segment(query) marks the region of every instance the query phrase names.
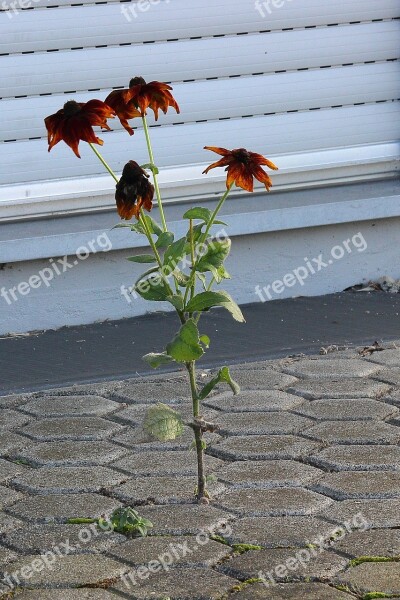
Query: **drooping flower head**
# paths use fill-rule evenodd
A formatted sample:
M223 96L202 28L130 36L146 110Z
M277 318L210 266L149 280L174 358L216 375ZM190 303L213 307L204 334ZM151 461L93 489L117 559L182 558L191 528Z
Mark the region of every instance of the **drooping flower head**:
M140 210L142 208L150 212L152 208L152 202L154 195L154 186L148 180L149 175L139 166L137 162L130 160L124 167L121 178L116 186L116 192L115 196L116 200L118 213L122 219L129 220L134 216L139 220Z
M148 83L141 77L136 77L130 80L129 89L119 90L115 90L109 94L105 101L109 105L114 108L124 128L133 136L133 130L129 125L127 121L132 118L145 116L148 109L154 110L155 120L158 120L158 111L161 110L166 114L170 106L173 107L179 115L180 110L178 105L171 93L172 87L164 83L153 81Z
M93 127L98 126L106 130L110 130L106 120L115 116L115 112L110 106L99 100L91 100L86 103L78 103L72 99L64 104L63 108L56 112L56 113L45 118L45 124L48 134L49 152L56 144L62 140L69 145L77 157L80 158L78 147L81 140L89 143L93 143L103 145L103 141L94 134Z
M224 148L214 147L205 147L205 149L210 150L224 157L210 166L202 173L206 174L212 169L218 167L226 167L227 175L227 180L226 184L228 189L233 184L249 192L253 192L254 188L254 178L263 183L268 191L273 184L269 176L260 165L265 165L274 170L279 169L272 161L259 154L248 151L243 148L228 150Z

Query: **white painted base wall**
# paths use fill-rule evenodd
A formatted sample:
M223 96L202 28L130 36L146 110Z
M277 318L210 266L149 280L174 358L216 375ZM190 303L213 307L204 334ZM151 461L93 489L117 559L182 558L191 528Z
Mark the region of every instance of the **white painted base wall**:
M296 283L276 294L269 288L272 299L299 296L314 296L341 291L346 287L365 281L374 280L384 275L400 278L399 248L400 244L400 217L378 220L238 236L232 239L232 252L227 265L233 279L224 286L240 304L261 301L255 290L256 286L263 288L291 273L296 269L305 265L304 257L308 258L317 270L317 264L311 260L321 255L324 262L331 259L332 264L307 277L303 285ZM141 315L147 312L169 309L169 305L150 304L139 298L129 304L120 291L122 285L129 287L143 270L143 265L136 265L124 259L136 252L128 249L93 254L66 272L54 278L47 288L44 284L23 296L18 294L18 300L8 304L4 297L0 296L0 334L21 333L36 330L55 329L65 326L87 324L98 321L118 319ZM0 289L11 289L50 265L48 260L35 260L6 264L0 272ZM347 245L352 251L345 250L344 258L332 259L331 254L332 247L342 246L345 240L350 240ZM365 239L366 247L363 251L354 247L351 240L359 232L363 238L356 238L357 243ZM293 277L287 276L286 280L293 284ZM275 283L275 289L280 290L283 286Z

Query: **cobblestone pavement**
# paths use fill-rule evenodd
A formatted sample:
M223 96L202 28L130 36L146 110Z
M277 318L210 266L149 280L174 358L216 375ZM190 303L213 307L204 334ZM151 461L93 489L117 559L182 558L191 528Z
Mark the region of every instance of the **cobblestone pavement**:
M24 395L0 397L0 597L27 600L116 600L121 597L142 600L345 600L383 597L400 598L400 350L392 343L389 348L362 358L356 350L335 351L325 356L299 357L236 366L231 370L243 389L240 397L233 397L222 388L205 402L204 416L220 425L219 434L208 435L207 466L213 476L211 505L194 504L196 464L189 428L175 442L163 443L151 440L141 428L142 417L151 403L161 401L190 414L187 381L182 373L118 382L84 385ZM68 519L105 517L122 504L134 506L155 525L147 538L128 539L122 534L102 532L94 525L68 524ZM211 373L199 372L199 378L206 382Z

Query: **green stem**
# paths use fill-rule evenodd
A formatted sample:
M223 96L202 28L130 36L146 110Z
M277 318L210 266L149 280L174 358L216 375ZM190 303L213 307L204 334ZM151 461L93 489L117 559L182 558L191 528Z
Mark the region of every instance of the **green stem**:
M152 170L155 189L157 200L159 210L164 231L167 232L168 230L163 208L162 200L159 186L157 174ZM150 163L155 167L154 157L151 142L149 130L146 117L147 116L143 115L142 119L146 141L150 160Z
M194 429L196 449L198 469L198 475L197 498L200 502L203 498L207 498L206 487L205 467L204 460L203 433L200 425L196 424L196 420L200 415L200 403L196 381L195 361L190 361L186 366L189 374L193 406L193 414L195 421L193 428Z
M228 196L233 186L233 184L231 184L231 185L224 194L221 198L214 211L208 223L205 231L203 235L202 236L201 241L204 242L207 238L209 232L214 223L215 220L224 203Z
M103 165L105 168L114 179L118 184L119 179L118 178L111 168L99 152L92 143L89 142L89 145L97 157Z
M190 242L191 258L192 266L196 265L195 264L195 255L194 236L193 225L193 221L194 220L190 219L190 224L189 228L190 234ZM194 278L192 283L190 287L190 299L192 299L193 298L195 293L196 279Z

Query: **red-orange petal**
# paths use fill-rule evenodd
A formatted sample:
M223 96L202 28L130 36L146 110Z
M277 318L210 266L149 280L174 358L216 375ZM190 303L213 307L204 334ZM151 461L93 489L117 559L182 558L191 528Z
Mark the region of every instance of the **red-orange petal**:
M227 149L219 147L213 147L205 146L204 149L212 151L222 156L226 156L231 154L231 151L227 150Z

